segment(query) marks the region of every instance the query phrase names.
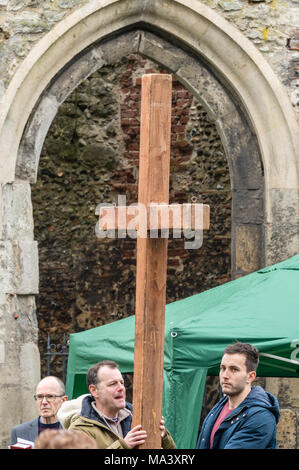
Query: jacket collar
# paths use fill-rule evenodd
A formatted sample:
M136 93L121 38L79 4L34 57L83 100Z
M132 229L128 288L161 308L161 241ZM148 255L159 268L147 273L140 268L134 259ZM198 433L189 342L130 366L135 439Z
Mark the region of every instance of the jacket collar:
M115 422L120 422L127 418L128 416L132 414L130 410L126 408L119 410L117 418L115 420L106 416L99 410L96 407L95 401L91 401L91 405L100 418L104 420L113 421L118 420Z
M81 415L86 418L97 422L107 428L107 425L105 421L101 416L98 411L92 405L94 399L91 395L87 395L82 402ZM124 410L126 410L129 412L125 418L120 422L122 429L124 437L131 428L132 418L132 405L126 401L126 406Z

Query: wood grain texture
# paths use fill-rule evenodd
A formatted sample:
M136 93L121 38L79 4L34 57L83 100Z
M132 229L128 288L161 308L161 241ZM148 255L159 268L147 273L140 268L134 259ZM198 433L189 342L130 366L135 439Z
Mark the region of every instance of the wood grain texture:
M161 449L161 437L159 427L162 411L165 315L168 240L159 238L155 239L137 237L136 308L133 397L133 426L140 424L147 431L148 437L145 444L139 448L150 449ZM138 201L147 205L152 202L169 204L169 198L170 138L172 85L170 75L158 74L151 74L142 76L141 126L140 131L140 155Z

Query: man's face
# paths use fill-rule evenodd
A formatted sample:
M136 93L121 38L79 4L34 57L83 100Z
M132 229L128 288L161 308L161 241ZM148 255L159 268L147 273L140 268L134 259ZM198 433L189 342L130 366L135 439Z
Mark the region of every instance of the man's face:
M235 396L241 394L244 390L246 386L250 386L253 379L252 376L256 374L252 372L248 372L245 363L247 357L243 354L224 354L221 361L219 378L220 376L220 384L222 388L223 393L229 396Z
M61 405L67 398L66 396L60 396L62 392L58 382L54 379L50 377L41 380L36 389L36 395L55 396L57 397L52 400L47 400L45 397L41 400L37 400L37 405L38 411L44 423L48 422L48 423L57 421L57 413Z
M92 395L96 398L96 407L108 417L115 417L119 411L125 407L126 393L124 382L121 372L116 368L111 368L108 366L104 366L99 369L98 374L99 383L95 386L90 386Z

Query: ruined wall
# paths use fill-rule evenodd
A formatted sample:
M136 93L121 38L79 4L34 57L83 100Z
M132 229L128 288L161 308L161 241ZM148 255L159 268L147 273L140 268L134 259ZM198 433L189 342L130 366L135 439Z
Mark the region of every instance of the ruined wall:
M64 333L69 334L119 319L134 313L135 287L136 242L130 239L122 240L96 239L94 231L95 221L94 210L99 202L117 202L117 194L126 194L128 205L136 200L139 139L140 87L142 73L168 72L140 56L132 55L111 66L103 67L75 90L61 107L50 129L42 151L37 182L32 188L32 196L35 226L35 238L39 243L40 277L40 293L36 298L42 370L46 374L45 350L48 333L53 342L60 342ZM193 252L184 249L182 240L169 240L169 250L167 292L167 303L186 297L230 280L231 210L231 193L229 171L221 142L214 125L209 120L205 111L179 82L173 81L173 102L170 196L171 202L205 202L211 205L211 230L205 234L203 247ZM296 448L298 443L297 430L299 411L297 396L298 381L259 378L256 382L278 396L282 411L282 418L278 428L278 448ZM219 397L218 379L211 377L208 381L206 406L203 410L201 418ZM51 366L53 372L61 375L61 361L54 359Z
M32 188L35 239L39 242L40 292L36 298L40 347L44 373L46 341L48 332L54 342L60 342L63 331L67 334L100 325L133 314L135 310L136 241L129 239L97 239L95 235L95 207L102 202L117 202L118 195L125 195L127 205L137 201L137 175L139 152L139 127L141 80L142 74L161 71L158 66L138 56L132 55L118 63L102 68L79 86L62 105L48 133L41 156L37 182ZM214 125L209 120L205 111L175 78L173 83L170 202L205 202L211 205L211 229L205 235L201 250L185 250L183 239L169 239L168 259L167 302L177 300L230 280L231 198L229 170L221 142Z

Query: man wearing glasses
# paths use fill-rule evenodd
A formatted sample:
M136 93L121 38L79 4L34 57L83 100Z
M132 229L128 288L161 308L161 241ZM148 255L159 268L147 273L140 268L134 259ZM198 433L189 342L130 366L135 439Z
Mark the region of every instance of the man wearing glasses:
M39 434L46 429L60 429L63 427L57 417L57 413L63 402L67 400L64 383L58 378L53 376L49 376L44 378L38 383L34 397L36 401L39 416L33 420L16 426L11 430L11 440L10 445L16 444L19 438L33 443Z

